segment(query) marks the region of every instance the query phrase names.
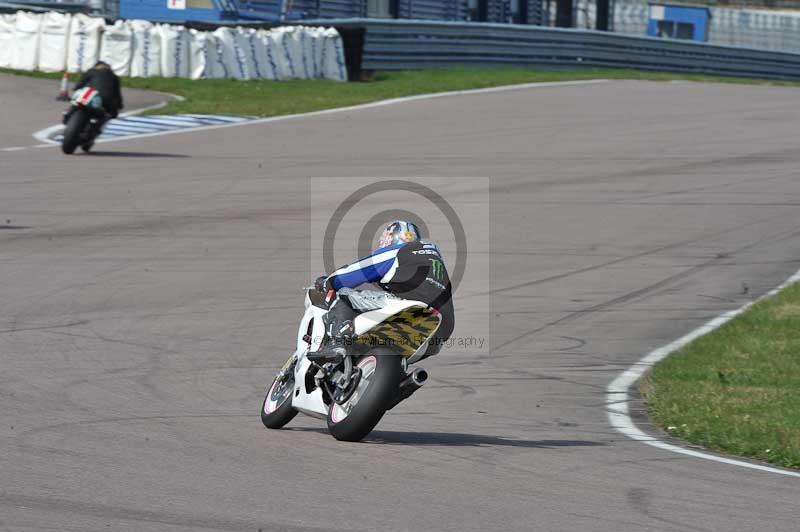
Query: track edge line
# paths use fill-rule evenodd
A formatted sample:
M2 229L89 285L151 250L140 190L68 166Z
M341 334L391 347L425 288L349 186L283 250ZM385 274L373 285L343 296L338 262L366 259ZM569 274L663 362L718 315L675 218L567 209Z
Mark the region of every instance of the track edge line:
M743 313L753 305L776 294L780 291L800 280L800 269L778 286L756 299L736 309L725 312L674 341L650 352L636 362L610 382L605 389L607 416L608 421L612 428L629 438L656 448L696 458L792 477L800 478L800 472L779 468L694 450L668 443L646 433L637 427L630 415L629 407L630 397L630 388L655 364L694 340L711 332Z

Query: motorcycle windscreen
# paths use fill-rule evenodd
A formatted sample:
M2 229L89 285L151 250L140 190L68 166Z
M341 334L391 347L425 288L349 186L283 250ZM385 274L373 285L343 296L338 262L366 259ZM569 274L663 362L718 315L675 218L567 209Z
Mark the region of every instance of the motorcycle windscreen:
M308 289L307 293L310 303L315 306L322 309L327 310L328 306L325 300L325 295L315 289Z
M428 341L438 328L442 319L439 313L431 309L418 306L412 306L390 316L356 338L358 343L375 347L380 346L391 347L404 357L411 358L421 349L426 349Z

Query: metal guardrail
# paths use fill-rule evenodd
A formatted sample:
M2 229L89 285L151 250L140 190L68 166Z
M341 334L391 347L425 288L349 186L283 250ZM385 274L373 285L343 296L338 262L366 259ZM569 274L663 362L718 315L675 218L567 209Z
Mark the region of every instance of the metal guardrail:
M17 0L15 1L0 1L0 10L11 12L18 11L45 12L50 11L71 12L69 13L82 12L92 12L92 7L87 0L66 0L62 1L54 0Z
M701 73L773 79L800 79L800 54L787 53L582 30L561 29L520 25L402 20L348 19L328 19L323 23L340 28L365 28L361 67L366 70L383 70L462 66L502 66L601 67L632 68L657 71Z

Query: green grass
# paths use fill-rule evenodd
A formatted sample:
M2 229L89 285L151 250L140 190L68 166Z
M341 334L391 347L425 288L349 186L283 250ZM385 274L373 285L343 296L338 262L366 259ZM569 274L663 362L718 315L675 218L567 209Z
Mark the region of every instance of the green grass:
M447 91L490 87L520 83L592 79L637 79L661 81L677 80L798 86L797 82L782 82L691 74L660 73L623 69L540 70L517 68L455 68L411 71L378 72L372 81L357 83L340 83L316 80L275 81L191 80L168 78L124 78L123 88L142 88L175 94L185 97L185 101L172 103L166 108L160 109L154 113L213 113L251 115L265 117L312 111L370 102L390 98ZM1 72L57 79L60 74L26 73L0 69Z
M735 319L658 363L643 379L641 389L653 420L672 435L714 450L755 458L783 467L800 468L800 284L795 284L777 295L759 303Z

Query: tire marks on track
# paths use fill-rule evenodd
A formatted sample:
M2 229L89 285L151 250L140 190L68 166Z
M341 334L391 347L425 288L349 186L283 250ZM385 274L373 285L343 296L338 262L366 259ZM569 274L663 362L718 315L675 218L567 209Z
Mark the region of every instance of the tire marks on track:
M629 261L657 254L663 252L715 238L760 224L771 222L786 216L782 214L745 223L716 232L685 240L664 245L638 253L621 257L601 263L570 271L501 288L491 290L487 292L472 294L476 296L495 295L515 291L519 289L555 281L605 268ZM729 258L731 254L742 250L726 253L724 257L715 257L715 259Z
M782 231L774 235L758 239L754 242L741 246L732 251L726 253L724 257L715 257L705 262L689 268L644 287L626 293L610 300L603 302L569 313L562 317L544 324L521 334L496 346L492 346L492 351L498 351L528 337L551 327L571 322L585 315L627 303L648 295L681 280L688 278L710 267L718 264L720 260L727 259L731 256L757 247L765 244L778 242L800 236L800 229L794 228L789 230ZM604 267L604 265L581 269L581 273ZM569 272L560 276L553 277L565 278L578 272ZM522 284L528 286L545 281L545 279ZM637 257L629 257L610 262L615 263ZM724 234L736 230L736 228L719 232L718 234ZM682 244L671 244L663 248L672 248ZM492 354L492 358L502 358L503 355ZM739 228L746 227L753 224L744 224ZM693 239L698 242L707 238ZM503 291L508 289L499 289Z

